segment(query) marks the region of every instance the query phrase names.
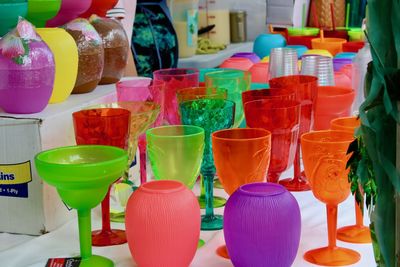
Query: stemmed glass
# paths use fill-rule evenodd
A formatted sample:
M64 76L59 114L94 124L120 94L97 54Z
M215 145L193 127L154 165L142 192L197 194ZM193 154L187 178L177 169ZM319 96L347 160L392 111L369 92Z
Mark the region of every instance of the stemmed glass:
M317 95L318 80L315 76L296 75L289 76L271 79L270 84L271 88L290 88L295 90L296 94L296 99L301 105L300 119L299 142L301 135L311 130L313 125L313 114L315 110L315 103ZM290 191L304 191L311 190L305 175L301 172L300 165L300 145L297 145L294 163L294 177L292 178L281 180L280 183Z
M270 182L277 183L281 173L287 169L293 162L298 140L300 113L300 103L292 100L270 99L262 99L245 103L245 114L248 127L253 128L264 128L272 133L271 141L272 145L271 158L268 173L267 181Z
M122 175L128 160L126 151L116 147L106 146L91 145L89 146L81 146L63 147L41 152L35 156L35 163L39 176L47 183L57 188L58 193L62 199L68 206L77 210L79 227L80 252L82 260L80 266L86 266L107 267L114 266L113 262L106 258L92 254L91 239L91 214L90 210L98 205L104 198L110 185Z
M177 125L181 122L178 110L179 110L179 106L177 100L176 94L177 90L184 88L193 87L199 87L199 70L192 68L173 68L171 69L164 69L158 70L153 73L154 81L161 81L165 83L165 88L163 91L165 103L163 112L166 120L170 125Z
M346 170L346 164L349 157L347 154L348 146L354 139L354 135L348 132L328 130L329 131L317 131L304 134L301 138L301 145L303 153L303 160L306 174L309 180L313 194L317 199L326 204L327 214L328 238L329 242L327 247L320 248L308 251L304 255L304 259L314 264L332 266L348 265L356 263L360 259L360 255L356 251L336 246L337 218L337 205L347 199L350 193L350 185L348 179L348 170Z
M215 165L220 180L225 191L230 195L234 192L241 186L245 184L265 181L270 161L271 151L271 132L263 129L249 128L237 129L230 129L217 131L212 134L212 147ZM217 249L217 254L223 257L230 258L225 245Z
M128 110L116 108L105 108L103 109L95 109L78 111L72 114L77 145L106 145L119 147L126 150L129 133L130 113ZM110 220L110 188L109 188L105 197L101 204L102 208L102 230L92 231L92 241L94 246L106 246L122 244L127 242L125 231L121 230L111 229Z
M162 125L164 117L163 109L164 105L164 96L163 92L165 88L165 83L162 81L153 81L149 78L141 77L140 78L118 82L116 85L117 93L117 98L119 102L134 101L151 101L161 106L160 111L153 125L152 126L156 127ZM140 167L140 179L141 185L147 181L147 174L146 165L147 161L146 152L146 136L144 133L139 136L138 142Z
M180 108L182 119L182 123L188 125L193 125L201 127L205 130L205 145L203 159L200 172L204 178L204 182L206 191L206 214L202 216L201 230L218 230L223 228L223 219L221 215L215 215L213 205L213 182L216 171L214 164L212 151L211 134L218 130L229 128L233 125L235 113L235 103L229 100L217 99L198 99L200 100L195 100L183 102L180 104Z
M218 88L194 87L189 88L179 89L177 92L177 98L179 104L185 101L208 98L209 99L227 99L227 90L222 88ZM205 191L204 180L202 176L200 176L200 186L201 190L198 199L200 206L203 210L206 206L205 199ZM227 199L217 196L213 196L213 203L214 207L221 207L225 205Z
M218 71L207 73L205 75L205 83L206 87L210 87L223 88L227 89L227 99L234 102L236 106L235 117L233 128L239 127L242 122L244 118L243 108L241 96L242 96L242 92L250 90L251 80L251 75L249 72L238 70L223 69Z
M204 129L198 126L186 125L174 125L172 126L163 126L147 130L146 134L148 141L148 151L150 163L156 180L174 180L182 182L184 184L191 190L194 185L199 172L204 151Z
M363 213L355 198L355 210L356 224L354 225L342 227L337 230L337 239L347 242L354 243L371 243L371 236L370 232L369 227L364 226L363 219ZM345 131L350 133L354 135L356 129L360 126L360 122L359 118L355 117L344 117L335 119L330 122L332 130L336 130Z

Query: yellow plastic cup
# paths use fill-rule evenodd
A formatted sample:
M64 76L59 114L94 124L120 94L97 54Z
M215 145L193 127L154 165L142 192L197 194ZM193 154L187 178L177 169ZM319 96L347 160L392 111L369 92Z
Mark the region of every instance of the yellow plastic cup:
M55 63L55 79L52 94L49 103L59 103L65 101L71 93L75 85L78 71L78 48L72 36L63 29L59 28L37 28L37 32L43 40L49 47L54 55Z
M333 57L331 53L329 51L322 49L309 49L311 50L307 50L304 54L305 55L317 55L331 57L331 58Z

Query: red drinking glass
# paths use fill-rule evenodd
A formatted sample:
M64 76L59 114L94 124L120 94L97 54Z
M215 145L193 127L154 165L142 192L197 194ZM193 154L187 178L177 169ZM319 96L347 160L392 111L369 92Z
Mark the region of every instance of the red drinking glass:
M315 108L315 103L317 95L318 82L318 78L313 76L299 75L294 75L292 76L288 76L271 79L270 84L271 88L291 88L295 90L296 94L296 99L301 105L299 138L300 140L301 135L311 130L313 123L313 116ZM294 164L294 178L288 178L279 182L290 191L305 191L310 190L310 187L304 173L301 172L300 165L300 145L297 146ZM300 143L299 139L298 143Z
M199 87L199 70L192 68L173 68L171 69L164 69L158 70L153 73L154 81L160 81L165 82L165 89L158 93L164 94L165 104L163 110L165 118L168 123L172 125L176 125L181 124L181 121L178 110L179 108L176 95L177 90L184 88L195 87Z
M165 88L165 83L162 81L154 81L150 78L141 77L135 79L127 80L116 83L117 94L118 102L141 101L149 101L154 102L161 106L160 112L153 126L154 127L161 126L163 122L164 116L163 110L164 104L164 96L163 92ZM146 164L147 160L146 147L147 145L145 132L139 136L138 143L140 163L140 178L141 184L147 182L147 169Z
M79 111L72 114L73 118L76 141L77 145L104 145L115 146L123 149L127 148L129 132L130 118L131 114L128 110L119 108L99 108ZM95 246L106 246L122 244L127 242L125 231L112 229L110 223L110 187L102 203L102 230L92 231L92 244Z
M263 99L272 99L291 100L295 100L295 91L292 89L282 88L279 88L275 89L263 89L253 90L242 92L242 100L243 106L248 102Z
M272 99L262 99L248 102L244 105L245 116L248 127L253 128L264 128L272 133L271 144L271 151L270 164L267 177L267 181L270 182L277 183L281 173L287 169L293 162L295 156L298 139L300 116L300 103L292 100Z

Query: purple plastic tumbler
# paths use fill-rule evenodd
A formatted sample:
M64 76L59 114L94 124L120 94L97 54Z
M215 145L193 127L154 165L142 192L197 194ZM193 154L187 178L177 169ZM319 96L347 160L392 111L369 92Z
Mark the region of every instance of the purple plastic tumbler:
M260 58L255 53L251 52L238 52L240 53L235 53L232 57L246 58L250 59L253 63L257 63L260 62Z
M224 233L227 249L232 262L234 266L240 266L263 267L267 266L282 267L288 267L292 265L296 256L299 245L301 229L301 221L300 210L297 202L293 195L282 186L278 184L268 183L250 183L242 186L230 196L226 204L224 214Z
M48 46L42 41L30 41L25 49L27 54L13 57L7 56L4 49L0 49L0 106L6 113L24 114L28 114L40 112L47 106L52 93L55 76L55 65L53 55Z

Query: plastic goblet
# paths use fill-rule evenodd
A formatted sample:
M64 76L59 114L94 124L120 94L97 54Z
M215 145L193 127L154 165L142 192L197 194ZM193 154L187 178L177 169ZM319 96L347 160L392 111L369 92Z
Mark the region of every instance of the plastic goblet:
M200 171L201 162L204 151L204 129L200 127L191 125L174 125L172 126L163 126L154 128L147 130L146 134L148 141L148 151L150 163L156 180L174 180L182 182L184 184L190 189L194 186L197 177Z
M225 191L230 195L234 192L241 186L245 184L266 181L266 177L270 161L271 151L271 132L264 129L251 128L237 129L230 129L217 131L212 134L212 147L215 165L216 169L218 173L218 177L222 184ZM230 258L225 245L217 249L217 254L225 258Z
M297 75L293 76L290 76L271 79L270 82L271 87L276 88L291 88L295 90L296 94L296 100L301 103L299 141L300 143L300 136L305 133L310 131L313 124L313 116L315 108L315 103L317 95L318 81L317 77L302 75ZM294 177L292 178L281 180L280 183L290 191L305 191L310 190L310 187L304 173L301 172L300 163L300 147L299 143L296 149L296 154L294 162Z
M371 243L371 236L370 232L369 227L364 226L363 219L363 213L355 198L355 213L356 223L357 224L343 227L337 230L337 239L345 242L356 243ZM340 117L342 118L337 118L331 121L331 129L336 130L345 131L350 133L355 134L355 130L360 126L360 122L359 118L355 117Z
M35 158L35 164L39 175L47 184L55 186L62 200L71 208L77 209L78 215L80 247L81 256L82 260L79 267L110 267L114 266L112 261L102 256L92 255L91 238L91 209L97 206L104 198L110 185L118 179L123 173L128 159L126 151L117 147L92 145L90 146L81 146L63 147L50 150L39 153Z
M353 89L344 87L334 86L318 86L318 94L316 102L314 117L314 130L325 130L330 128L330 121L335 118L342 117L350 116L351 114L352 103L353 103L355 97L355 93Z
M56 15L59 11L61 6L61 0L28 0L28 7L27 20L29 21L37 27L45 27L47 20L48 20L56 16Z
M112 9L118 2L118 0L92 0L89 8L85 13L80 15L80 17L84 17L85 18L89 17L93 14L95 14L101 17L105 17L108 10Z
M242 102L244 106L247 102L258 100L265 99L272 99L291 100L295 100L295 91L292 89L278 88L276 89L262 89L247 91L242 93Z
M296 150L298 140L300 113L300 103L296 101L276 99L262 99L245 103L245 114L248 127L253 128L264 128L272 133L271 141L272 145L271 158L268 173L267 181L270 182L277 183L281 173L290 167L293 162Z
M306 174L309 179L314 196L320 201L326 204L327 214L328 236L329 246L308 251L304 255L304 259L309 262L315 264L329 266L338 266L354 264L359 261L360 255L356 251L336 246L337 218L337 208L338 204L344 201L350 194L350 185L348 179L348 172L346 169L346 164L349 157L347 154L348 146L354 139L354 135L348 132L327 130L329 131L318 131L306 133L301 137L301 145L303 153L303 160Z
M206 87L210 87L223 88L227 89L228 93L227 99L234 102L236 106L235 117L233 128L237 128L241 124L244 119L243 107L241 97L242 92L250 90L251 80L251 73L239 70L228 70L226 69L218 71L205 74L205 81Z
M227 99L227 89L217 88L195 87L189 88L181 89L177 91L177 98L179 104L185 101L208 98L209 99ZM198 199L201 209L205 209L206 205L205 196L205 188L203 176L200 176L200 186L201 190ZM213 196L213 204L216 208L224 206L226 202L225 198L217 196ZM217 179L213 185L217 187L216 183L218 181Z
M68 22L76 18L90 7L92 0L82 0L78 1L72 0L62 0L60 9L56 16L53 18L47 21L46 26L49 27L57 27L63 25Z
M154 102L160 106L160 111L153 125L155 127L162 125L163 119L163 115L164 97L163 99L164 94L160 94L159 92L163 92L165 85L163 81L153 82L151 78L139 77L141 78L137 78L118 82L116 85L117 93L117 97L118 101L122 102L133 101L150 101ZM147 174L146 165L147 161L146 146L146 134L141 134L138 139L138 143L140 163L140 179L141 185L147 181Z
M221 215L214 215L213 198L213 182L216 171L212 151L211 134L218 130L229 128L233 125L235 113L235 103L229 100L215 99L198 99L200 100L187 101L180 104L180 108L183 124L199 126L205 130L205 145L203 159L200 172L204 178L204 182L206 191L206 214L202 218L201 230L218 230L223 228L223 219Z
M76 141L77 145L106 145L118 147L122 149L126 149L129 131L130 117L130 111L123 109L119 109L106 108L102 109L98 109L84 110L73 113L73 118ZM127 242L125 231L111 229L110 222L110 187L102 203L102 230L92 231L92 244L95 246L108 246L122 244Z
M179 106L177 101L176 94L177 90L184 88L193 87L199 87L199 70L192 68L176 68L174 69L164 69L158 70L153 73L154 81L161 81L165 82L165 89L163 90L165 102L164 109L164 115L166 120L168 124L175 125L180 124L179 110Z

